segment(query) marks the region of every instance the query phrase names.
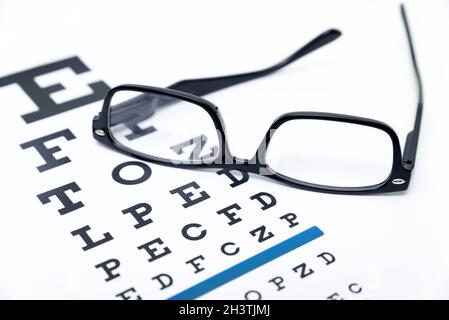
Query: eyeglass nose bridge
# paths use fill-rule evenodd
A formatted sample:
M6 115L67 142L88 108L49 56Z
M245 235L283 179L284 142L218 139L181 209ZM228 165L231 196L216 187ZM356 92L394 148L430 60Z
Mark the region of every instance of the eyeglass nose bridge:
M259 155L257 150L256 154L250 159L245 158L241 158L236 156L233 156L225 146L225 153L223 157L219 157L215 159L215 168L232 168L232 170L237 170L242 171L248 173L253 173L259 175L265 175L268 169L262 158L262 161Z

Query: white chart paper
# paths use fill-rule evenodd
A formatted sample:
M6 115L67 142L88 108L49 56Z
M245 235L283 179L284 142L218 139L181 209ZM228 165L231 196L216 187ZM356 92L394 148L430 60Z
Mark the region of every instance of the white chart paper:
M339 28L344 36L276 74L205 96L222 110L232 151L241 158L251 157L272 120L288 111L325 111L369 117L389 123L398 133L403 148L407 132L411 130L416 108L416 87L398 2L386 1L243 2L214 3L206 1L147 2L143 1L94 3L86 1L0 1L0 27L0 88L1 122L0 299L167 299L171 298L228 299L346 299L449 298L449 212L447 202L447 137L449 65L449 43L436 33L448 29L449 5L444 1L406 1L424 86L424 113L416 166L409 189L404 193L363 196L336 195L303 191L252 174L247 178L235 172L185 170L139 161L139 165L126 164L137 160L99 144L92 136L92 119L100 110L102 102L99 92L125 82L165 87L181 79L223 75L256 70L277 62L328 28ZM142 183L124 184L114 180L114 171L130 181L142 176ZM58 161L49 166L38 149L40 145ZM72 102L77 107L57 113L56 108L69 109ZM174 119L175 126L189 119ZM142 220L135 220L133 209Z

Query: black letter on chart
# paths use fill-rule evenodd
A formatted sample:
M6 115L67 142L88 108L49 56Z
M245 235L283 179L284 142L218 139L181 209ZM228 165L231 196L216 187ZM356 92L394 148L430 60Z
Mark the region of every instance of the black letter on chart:
M199 189L201 187L194 181L180 187L174 189L169 192L172 194L178 193L181 197L185 202L185 203L181 205L185 208L187 208L194 205L199 203L211 197L204 191L200 191L194 198L194 194L191 192L186 192L186 190L191 188L195 189Z
M277 288L277 291L279 291L285 288L284 284L283 286L284 279L282 277L278 276L273 278L268 281L269 282L273 283Z
M87 225L70 233L74 236L78 235L82 238L86 245L81 248L85 251L86 251L101 245L113 239L112 235L108 232L104 233L102 239L96 240L95 241L88 235L88 231L92 229Z
M112 174L113 179L117 182L121 184L128 185L134 185L139 184L147 180L151 176L152 172L151 168L146 164L142 162L136 161L129 161L121 164L120 164L113 169ZM121 172L124 168L128 167L131 166L140 167L142 170L142 174L140 177L133 179L126 179L121 176Z
M32 140L27 142L20 145L22 149L26 149L32 147L34 147L36 150L45 161L45 163L37 167L39 172L43 172L67 163L71 161L68 157L63 157L59 159L55 158L54 154L62 150L59 146L48 148L45 145L46 142L62 137L67 140L71 140L75 139L74 134L68 129L66 129L61 131Z
M305 278L310 275L314 273L314 271L310 268L307 269L307 267L306 263L303 263L291 269L295 272L300 274L300 278Z
M362 290L362 289L360 285L356 283L353 283L348 286L349 291L355 294L357 294L363 291Z
M276 205L277 202L274 196L269 193L265 192L260 192L250 197L251 201L255 199L261 203L262 205L261 209L264 210L268 209ZM269 202L266 201L266 197L268 201L269 199Z
M78 209L85 205L80 201L75 203L67 196L66 191L71 191L75 193L81 190L79 186L74 182L62 186L48 191L47 191L38 195L37 196L41 203L44 204L51 202L50 198L54 196L65 206L57 211L62 215L69 213Z
M251 290L245 293L245 299L248 300L261 300L262 298L262 297L261 293L255 290Z
M161 286L159 290L163 290L169 287L173 284L173 280L171 276L167 274L163 273L151 278L153 280L157 280Z
M269 231L270 232L266 233L266 226L263 225L249 232L253 237L257 236L258 234L258 242L260 243L265 241L273 237L274 235L273 233Z
M297 218L296 214L292 213L288 213L280 217L278 219L285 220L289 223L289 228L291 228L298 225L299 224L296 220Z
M316 256L319 258L321 258L325 261L326 265L329 265L335 262L336 260L335 256L330 253L326 252L324 252Z
M121 298L124 300L130 300L134 297L133 296L128 294L132 292L136 294L135 295L134 300L142 300L141 296L137 294L135 289L134 288L130 288L116 295L116 297Z
M108 277L104 280L107 282L120 276L120 273L114 273L113 271L119 268L120 264L120 260L112 258L96 265L95 268L100 269L98 268L102 268L106 273Z
M226 242L221 246L221 250L223 253L224 254L231 256L236 254L239 253L240 249L241 248L237 247L232 251L228 251L226 248L229 246L236 246L236 244L232 242Z
M182 235L188 240L190 240L194 241L203 239L206 236L207 232L205 229L200 230L198 235L193 235L189 231L190 229L195 228L200 228L202 227L201 224L195 223L191 223L184 226L181 231Z
M83 106L92 103L96 101L103 100L109 88L103 81L99 81L87 84L90 88L91 93L71 100L60 103L56 103L51 97L51 94L67 89L60 83L55 83L43 88L36 83L35 78L42 75L51 73L62 69L69 68L76 74L82 74L91 70L77 57L73 57L62 60L23 71L0 78L0 87L6 86L16 83L25 92L38 108L38 110L21 116L26 123L30 123Z
M152 246L155 244L159 245L163 245L164 244L162 240L159 238L157 238L137 247L140 250L145 249L145 250L150 256L149 260L147 261L152 262L162 257L171 253L171 250L167 247L165 247L161 248L161 252L159 253L158 254L158 249L156 246Z
M227 176L232 182L230 185L233 189L234 188L245 183L249 180L249 174L246 172L239 170L220 169L222 170L217 171L218 176L223 174ZM238 172L241 176L239 179L233 172Z
M196 261L199 260L205 260L205 258L201 255L198 256L189 260L184 263L189 264L191 264L194 268L195 269L194 273L198 273L206 269L200 265L202 264Z
M338 293L335 293L327 297L327 300L343 300Z
M152 208L149 204L145 203L142 203L135 205L121 211L124 215L129 213L134 217L137 222L138 223L134 225L135 229L138 229L142 227L152 223L152 219L149 218L145 219L144 217L149 214L152 210Z
M226 216L229 220L228 225L233 225L243 220L237 216L234 210L239 210L242 208L236 203L235 203L233 204L218 211L217 210L217 214L221 215L222 214Z

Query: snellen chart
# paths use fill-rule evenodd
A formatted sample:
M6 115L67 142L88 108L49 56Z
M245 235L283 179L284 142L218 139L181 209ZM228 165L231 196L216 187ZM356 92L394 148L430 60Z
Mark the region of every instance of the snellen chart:
M278 293L290 287L301 288L302 282L315 278L322 299L338 299L365 298L364 284L353 278L351 282L343 278L338 288L319 281L319 275L330 271L341 262L334 251L315 245L308 253L306 258L298 254L313 244L318 243L327 235L318 226L306 224L297 208L280 209L276 194L264 191L250 192L242 188L251 178L247 173L224 169L210 174L212 181L222 189L221 195L212 194L200 178L188 181L177 180L176 169L172 169L173 175L169 177L171 187L164 191L165 196L151 201L130 202L126 207L107 208L110 215L123 216L130 236L134 233L144 230L147 240L121 247L108 257L100 256L90 269L109 289L109 296L98 298L139 299L149 298L139 289L144 286L153 293L150 297L163 299L220 298L220 291L227 287L232 286L231 297L237 299L253 299L276 298ZM61 102L55 102L52 94L69 89L54 79L54 85L40 86L35 79L43 75L49 75L60 70L71 70L74 78L90 71L81 59L73 57L9 75L0 77L0 100L3 91L12 85L18 86L35 106L37 111L16 115L23 119L23 131L30 123L43 122L62 113L101 101L110 88L104 81L85 83L92 93ZM61 123L60 130L45 132L40 135L17 144L25 156L33 159L37 172L31 179L46 179L45 174L59 167L71 164L74 175L84 169L71 160L72 155L64 151L66 144L84 143L68 123ZM89 207L83 200L84 185L61 174L58 185L46 190L36 190L35 194L22 195L23 201L34 203L45 207L47 214L61 220ZM104 184L116 184L125 187L141 186L152 183L153 174L160 166L130 159L109 169L105 165L103 173ZM92 227L87 219L83 225L74 225L67 233L79 247L80 263L85 263L81 256L89 254L93 257L100 248L107 246L128 235L117 234L103 226ZM192 218L167 236L167 230L157 225L165 203L171 203L175 209L163 213L175 220L180 215L190 214ZM283 269L260 275L257 282L243 281L245 277L271 263L282 261L286 255L299 255L295 263L283 265ZM127 275L133 272L133 266L121 257L123 251L130 252L137 256L138 263L145 266L146 273L138 283L130 281ZM199 217L191 214L198 209L207 210L216 225L229 236L224 237ZM157 124L150 128L128 127L134 136L148 134L157 130ZM178 263L171 263L168 269L159 263L181 253L189 257ZM262 220L248 216L248 211L256 215L270 214L274 218L270 224ZM176 150L182 150L187 147L186 142L195 143L194 137L185 137ZM98 201L108 202L108 194L99 192ZM233 200L230 191L239 189L240 198ZM222 205L210 207L212 198L217 198ZM217 266L211 267L209 261L217 260L224 261ZM202 151L197 145L192 148L197 151L193 156L198 157ZM86 157L92 156L95 150L86 150ZM138 173L130 177L126 173L128 169ZM239 235L240 242L233 240L235 234Z

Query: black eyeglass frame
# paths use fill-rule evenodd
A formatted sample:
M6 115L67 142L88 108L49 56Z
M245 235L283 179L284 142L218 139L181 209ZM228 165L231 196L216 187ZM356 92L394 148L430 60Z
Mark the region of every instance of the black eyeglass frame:
M401 12L406 31L414 69L418 84L419 98L414 128L407 136L403 155L397 135L393 129L385 123L372 119L342 114L318 112L292 112L281 115L272 123L270 127L252 159L240 159L232 155L227 142L224 123L217 106L198 95L203 95L246 81L267 75L277 70L339 37L341 32L332 29L322 34L307 44L282 62L274 66L263 70L237 75L211 78L184 80L176 83L167 88L163 88L131 84L121 85L111 89L107 94L101 112L93 119L93 137L102 143L138 159L172 167L196 169L201 168L225 168L229 170L238 170L261 175L294 187L311 191L339 194L370 194L396 192L406 190L410 184L411 173L415 163L423 106L421 79L417 65L410 32L404 7L401 4ZM266 162L266 150L275 131L285 122L300 119L308 119L341 122L372 127L383 131L391 138L393 151L393 162L389 177L384 181L375 185L359 187L341 187L321 185L297 180L278 173L269 167ZM144 154L123 145L112 136L110 130L110 105L113 95L120 91L134 91L142 93L158 94L183 100L197 105L204 109L210 116L220 137L219 141L218 154L212 163L207 162L199 163L175 163L169 160Z

